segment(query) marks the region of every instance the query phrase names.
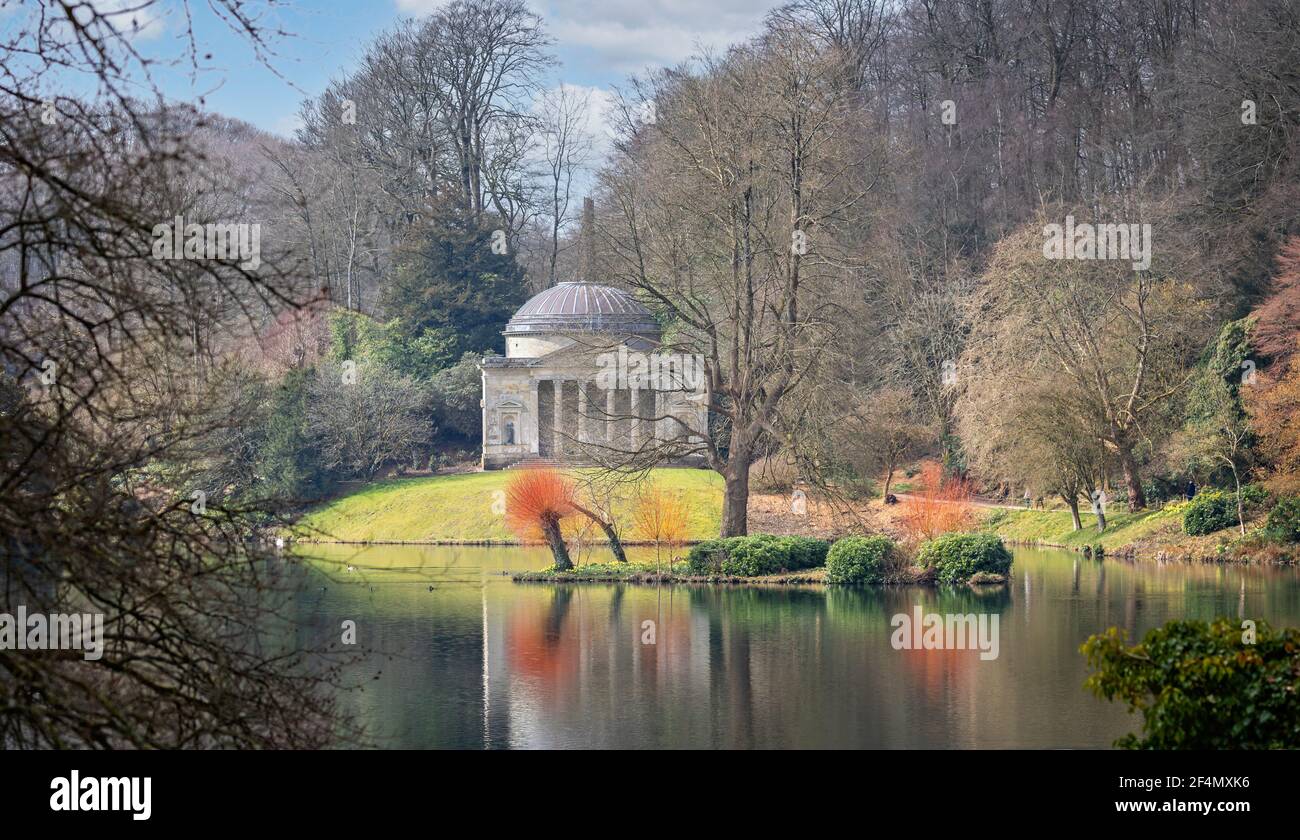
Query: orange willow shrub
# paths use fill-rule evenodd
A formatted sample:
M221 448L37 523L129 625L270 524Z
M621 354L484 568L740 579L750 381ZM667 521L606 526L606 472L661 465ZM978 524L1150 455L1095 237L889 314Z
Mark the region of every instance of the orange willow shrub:
M569 569L572 565L561 530L561 521L573 514L572 500L574 489L571 481L557 471L550 469L523 469L513 473L506 482L506 524L524 542L534 542L544 539L551 548L557 569Z
M968 483L960 479L951 477L945 479L941 465L932 461L926 461L922 466L919 479L923 489L914 491L901 501L902 523L913 539L929 539L944 533L965 530L974 523L973 491Z
M661 546L675 547L685 544L687 533L687 506L680 496L665 491L656 485L640 491L632 514L640 539L655 543L657 567L659 562Z

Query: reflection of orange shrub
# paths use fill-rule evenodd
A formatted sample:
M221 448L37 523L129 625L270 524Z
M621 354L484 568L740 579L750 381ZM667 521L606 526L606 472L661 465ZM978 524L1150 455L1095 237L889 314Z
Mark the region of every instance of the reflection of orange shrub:
M899 651L910 682L922 687L927 702L942 704L954 691L966 688L980 662L978 652L969 650L912 648Z
M913 492L902 500L902 523L913 539L929 539L943 533L966 530L974 520L973 491L967 482L955 477L944 478L942 466L932 461L927 461L922 466L920 477L923 488Z
M573 491L572 483L558 471L551 469L524 469L513 472L505 485L506 503L506 524L524 542L539 542L544 540L543 528L549 523L556 525L574 512L570 502Z
M571 682L577 672L581 645L577 628L572 627L569 616L572 593L553 589L548 599L526 595L513 601L506 619L506 657L513 675L536 680L547 685L556 686Z

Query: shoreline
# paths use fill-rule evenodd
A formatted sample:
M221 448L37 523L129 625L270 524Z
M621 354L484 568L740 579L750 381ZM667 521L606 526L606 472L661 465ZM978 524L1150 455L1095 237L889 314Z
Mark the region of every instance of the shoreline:
M1280 566L1297 565L1297 560L1268 561L1257 559L1251 556L1242 557L1202 554L1193 551L1179 552L1174 545L1154 550L1137 544L1127 544L1104 552L1102 557L1133 562L1150 562L1155 563L1174 562L1213 565L1249 565ZM427 540L359 540L293 539L286 544L315 545L469 547L526 548L546 548L546 542L523 542L511 540L453 540L449 539ZM1023 539L998 534L1005 543L1011 546L1060 550L1078 554L1086 554L1085 548L1092 546L1073 546L1045 540ZM653 542L630 540L621 542L624 547L645 548L655 547ZM696 545L704 540L688 540L682 546ZM608 543L601 542L592 544L598 547L607 547Z
M564 572L558 572L548 569L508 573L512 582L521 584L624 583L643 585L673 584L678 585L781 586L859 589L885 587L909 587L918 586L933 588L941 587L930 570L911 568L889 580L874 584L858 583L848 584L827 582L825 566L794 572L784 572L757 576L680 574L635 568L611 572L605 567L593 574L583 575L580 568ZM971 580L958 585L974 588L1006 586L1011 578L998 575L986 576L977 581Z
M514 573L510 575L512 583L543 585L568 584L623 584L646 585L716 585L762 587L791 587L824 588L831 586L824 579L803 577L797 575L766 577L756 579L736 576L726 577L684 576L652 573L638 573L622 577L614 575L588 576L575 576L563 575L541 576L534 573Z
M500 530L485 512L502 480L500 473L472 473L414 476L404 481L387 480L365 485L313 511L306 511L278 535L293 543L365 547L394 546L532 548L546 543L520 540L517 535ZM1300 559L1295 546L1262 545L1242 538L1232 529L1194 537L1183 534L1181 503L1136 512L1113 510L1107 531L1097 532L1090 524L1079 530L1072 529L1068 510L1057 508L1030 509L980 502L972 510L972 520L966 530L994 532L1009 545L1084 553L1103 547L1105 557L1134 562L1177 562L1223 565L1295 565ZM908 539L900 505L888 505L878 499L852 501L845 511L818 497L809 498L807 509L795 514L786 494L756 488L749 498L749 532L833 540L845 536L880 533L900 542ZM689 496L695 509L717 507L715 482L700 482L700 471L664 468L656 477ZM705 517L693 523L682 549L716 537L719 521ZM598 555L609 548L598 533L582 543ZM653 547L653 540L629 539L622 542L629 550ZM1254 515L1245 524L1253 531L1262 526L1262 516ZM462 520L467 506L482 515ZM428 530L441 531L447 536L428 535Z
M1232 566L1252 565L1267 566L1297 566L1297 560L1262 560L1252 555L1241 556L1198 554L1193 550L1180 553L1175 545L1156 549L1135 544L1126 544L1102 553L1100 559L1112 559L1130 562L1157 563L1173 562L1190 564ZM1073 546L1042 540L1031 540L1019 539L998 534L1007 545L1031 548L1044 548L1067 551L1077 554L1087 554L1086 549L1092 546Z
M292 539L290 543L297 544L351 545L403 545L426 546L469 546L535 548L544 548L548 545L545 541L531 542L522 542L514 540L494 540L490 539L468 540L441 539L437 540L340 540L318 539ZM620 543L625 547L647 547L652 548L656 545L653 541L627 540ZM681 546L693 546L705 540L689 540L682 542ZM609 542L594 542L589 545L608 548Z

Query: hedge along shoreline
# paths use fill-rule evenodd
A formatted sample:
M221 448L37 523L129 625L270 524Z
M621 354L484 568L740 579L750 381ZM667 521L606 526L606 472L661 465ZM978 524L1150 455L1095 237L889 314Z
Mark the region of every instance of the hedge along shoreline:
M906 551L886 535L844 537L832 543L810 537L763 534L707 540L693 546L685 559L663 570L641 564L604 564L596 568L558 572L551 569L513 574L515 582L558 582L705 583L716 582L765 584L778 583L798 584L867 585L997 584L1006 582L1012 563L1011 554L997 535L986 533L953 533L923 543L914 561Z
M758 534L745 536L707 540L692 547L686 559L687 571L697 576L715 575L753 577L814 568L824 564L831 545L827 541L808 537Z

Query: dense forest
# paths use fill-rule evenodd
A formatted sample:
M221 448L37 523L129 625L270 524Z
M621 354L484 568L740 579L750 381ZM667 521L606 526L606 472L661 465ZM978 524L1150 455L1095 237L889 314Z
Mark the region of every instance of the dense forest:
M996 493L1059 498L1072 508L1098 494L1136 509L1180 493L1188 481L1232 487L1260 478L1286 493L1295 455L1286 422L1296 383L1289 366L1296 328L1297 48L1300 14L1290 2L902 2L807 0L777 9L754 40L628 81L604 115L614 144L599 158L589 101L569 87L544 85L554 64L544 23L518 3L460 3L376 37L358 66L304 106L298 140L284 144L235 125L205 124L213 146L259 159L254 195L283 246L301 257L328 306L285 327L310 339L273 390L291 411L272 411L251 454L301 467L296 474L244 464L244 478L278 482L275 493L306 498L338 478L370 478L382 469L422 469L478 442L476 355L500 349L499 329L527 295L568 276L575 262L575 184L595 184L599 276L636 292L664 323L669 348L705 357L717 420L704 445L712 465L728 479L732 530L742 531L744 487L757 464L830 488L877 485L901 462L927 453ZM1148 263L1135 272L1129 260L1044 260L1042 231L1065 222L1147 226ZM344 358L364 366L372 426L342 440L329 377Z
M805 0L775 10L754 40L628 81L601 115L577 87L549 84L556 68L546 24L519 2L456 2L373 38L356 67L301 106L302 127L290 142L224 118L172 108L151 118L177 124L196 160L159 198L179 215L260 220L295 289L283 300L255 308L245 331L225 328L250 311L237 295L188 310L188 349L196 381L236 357L248 361L237 401L253 415L200 461L185 460L186 482L217 496L304 501L329 493L338 481L472 461L479 434L477 357L501 349L500 328L527 296L573 273L579 184L597 194L599 276L637 292L663 322L672 348L707 358L717 418L706 452L731 489L732 530L743 531L744 484L757 463L830 488L888 484L899 461L934 452L950 470L1007 493L1059 497L1072 507L1099 491L1139 508L1193 481L1225 484L1263 474L1284 490L1294 445L1285 432L1296 293L1297 10L1291 2L909 2ZM1122 260L1044 262L1040 229L1067 219L1148 226L1149 265L1137 272ZM39 252L3 249L6 287L41 271ZM337 389L345 360L359 372L360 389ZM115 143L142 128L123 125Z
M1300 361L1300 6L1291 0L800 0L771 11L752 39L626 80L606 108L564 83L546 25L523 0L456 0L372 38L357 64L303 104L296 138L278 138L241 122L141 93L124 80L150 71L112 12L85 6L86 19L22 18L0 41L0 521L7 585L50 603L70 584L139 621L119 632L154 646L165 685L123 670L117 708L86 699L77 670L0 655L5 670L30 669L0 720L0 743L319 745L332 739L336 709L319 691L330 678L226 641L225 627L269 611L249 536L354 481L474 463L480 434L478 358L502 350L501 328L528 296L574 274L583 194L595 197L591 268L603 282L632 291L663 325L664 349L704 359L712 418L697 447L726 482L723 534L744 534L751 476L776 474L834 495L887 494L897 471L925 456L992 496L1054 498L1078 514L1099 499L1135 511L1207 484L1232 496L1239 519L1246 503L1292 511L1278 540L1300 537ZM158 228L171 223L260 225L260 259L158 260ZM269 36L236 0L213 0L253 45ZM198 715L169 686L223 698ZM1053 226L1073 230L1066 260L1048 254ZM663 453L638 450L613 467L642 471ZM58 86L68 67L96 80L93 92ZM40 695L73 698L47 708ZM208 605L159 611L157 603Z

